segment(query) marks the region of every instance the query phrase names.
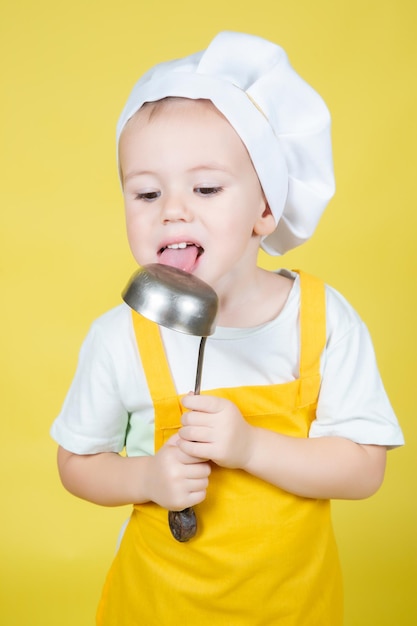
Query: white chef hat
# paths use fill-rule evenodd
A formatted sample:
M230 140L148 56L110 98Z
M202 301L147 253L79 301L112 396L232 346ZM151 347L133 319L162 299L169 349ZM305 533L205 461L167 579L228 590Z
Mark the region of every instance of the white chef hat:
M334 193L334 183L330 129L330 115L322 98L293 70L283 49L275 44L253 35L226 31L219 33L205 50L181 59L161 63L147 72L134 86L117 124L117 144L126 122L146 103L171 96L210 100L230 123L246 146L277 225L276 230L262 241L262 248L271 255L279 255L299 245L311 237L326 205Z

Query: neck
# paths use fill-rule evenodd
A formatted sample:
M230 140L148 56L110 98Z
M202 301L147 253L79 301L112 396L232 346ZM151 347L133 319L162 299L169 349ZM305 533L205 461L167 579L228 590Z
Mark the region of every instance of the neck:
M257 268L257 272L251 281L246 280L242 289L236 285L222 290L219 294L219 309L217 325L227 327L252 327L260 325L274 319L280 312L284 306L292 287L293 281L281 275Z

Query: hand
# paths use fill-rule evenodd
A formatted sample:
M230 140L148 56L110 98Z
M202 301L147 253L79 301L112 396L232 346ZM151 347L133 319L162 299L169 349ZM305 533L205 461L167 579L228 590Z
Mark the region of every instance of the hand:
M149 487L149 499L163 507L170 510L181 510L199 503L205 499L208 485L208 479L211 469L210 465L204 458L197 458L182 451L178 445L179 435L174 435L167 442L153 457L149 457L150 461L149 472L147 479Z
M183 427L179 431L180 439L178 445L182 452L193 457L200 457L212 460L218 465L223 467L244 469L250 455L251 445L251 437L253 428L243 417L236 405L226 399L213 396L189 394L183 398L182 404L191 411L184 414L182 418Z

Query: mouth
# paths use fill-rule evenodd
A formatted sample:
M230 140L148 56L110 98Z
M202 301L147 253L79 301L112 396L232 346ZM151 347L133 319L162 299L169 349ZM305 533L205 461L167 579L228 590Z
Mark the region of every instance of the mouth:
M204 250L200 245L193 242L175 242L162 247L158 252L159 262L160 264L169 265L190 273L195 267L198 260L204 252Z

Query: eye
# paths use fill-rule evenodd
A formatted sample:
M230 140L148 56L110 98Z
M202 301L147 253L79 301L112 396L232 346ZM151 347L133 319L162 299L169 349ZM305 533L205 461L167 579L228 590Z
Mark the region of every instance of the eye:
M214 195L221 192L224 188L217 186L218 187L206 186L202 186L194 188L194 191L198 194L204 196Z
M144 192L138 193L135 195L135 199L140 200L151 202L155 200L160 197L161 193L158 191L150 191L148 192Z

